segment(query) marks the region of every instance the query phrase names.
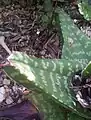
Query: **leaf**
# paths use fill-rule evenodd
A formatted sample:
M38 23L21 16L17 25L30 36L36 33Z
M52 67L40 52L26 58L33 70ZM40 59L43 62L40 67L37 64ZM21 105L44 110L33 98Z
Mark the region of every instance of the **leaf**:
M79 12L83 15L86 20L91 20L91 0L78 0L78 2Z
M69 119L70 120L74 120L72 119L77 120L87 120L85 118L78 116L77 115L73 113L69 113L68 117Z
M42 92L38 93L40 92L35 92L28 98L31 98L34 103L36 104L39 109L40 113L42 111L44 115L44 120L61 120L59 119L64 120L65 120L65 116L67 116L67 110L61 107L60 108L58 104L57 104L50 98L46 95L41 93Z
M84 77L90 77L91 75L91 60L84 69L83 68L82 75Z
M80 64L87 63L91 60L91 39L88 38L84 33L80 31L70 18L63 10L60 10L59 17L60 27L62 30L63 37L64 39L64 43L62 53L62 58L70 60L74 60L79 61L82 63Z
M41 91L45 94L49 96L57 103L58 103L64 107L71 110L79 115L87 118L91 118L91 116L90 112L85 110L78 105L77 105L75 101L72 97L69 87L70 81L72 78L72 74L77 70L83 69L86 64L80 64L80 62L74 61L70 61L63 59L59 60L43 59L33 58L29 58L26 54L17 52L16 52L9 58L10 62L15 66L13 67L6 67L5 70L9 76L15 80L16 81L20 83L30 89L37 91Z
M78 55L77 52L84 50L82 48L82 46L83 46L84 49L84 41L81 41L82 45L81 45L81 50L79 47L79 51L77 48L77 51L75 47L73 47L69 50L67 48L69 44L65 42L68 42L68 39L65 39L63 49L64 53L63 55L65 59L58 60L42 59L34 58L30 58L25 54L17 52L10 57L10 62L15 66L13 67L7 67L4 69L11 78L22 84L31 90L35 91L36 95L33 96L36 98L35 101L37 101L40 107L40 103L44 103L43 104L42 109L44 108L46 112L46 116L51 117L49 118L45 118L48 119L53 120L54 118L60 120L60 118L64 118L65 114L67 118L68 114L66 110L68 109L70 110L79 115L76 116L75 114L73 115L77 117L78 120L80 115L86 118L91 118L90 111L86 109L84 109L76 103L75 98L73 98L72 94L69 88L70 80L72 79L72 75L74 72L84 68L90 59L90 57L87 52L83 53L81 53L81 56L76 56ZM65 22L64 23L62 28L64 28L64 25L68 23L67 22L65 19L66 18L67 20L68 16L62 11L62 17L63 15L62 22ZM62 107L68 108L65 110L63 110L61 115L57 117L57 116L57 112L60 111L59 106L64 106ZM87 46L85 46L86 50L90 51L90 47L87 43ZM68 19L69 22L71 27L71 21ZM68 37L68 34L64 34L66 35L65 38ZM67 29L61 29L65 32L65 31ZM74 55L72 54L76 51L76 54ZM52 104L51 105L51 100L54 103ZM71 32L75 29L70 28L72 29ZM65 50L66 49L68 50L66 53ZM42 94L37 94L39 92ZM47 111L47 107L48 109L50 111ZM77 40L76 38L77 43L79 43ZM64 19L64 21L63 21L63 17ZM43 97L43 99L40 98ZM38 100L39 97L40 100ZM53 112L54 114L54 115L52 114ZM73 48L75 49L75 51L74 50ZM71 50L71 54L70 51Z

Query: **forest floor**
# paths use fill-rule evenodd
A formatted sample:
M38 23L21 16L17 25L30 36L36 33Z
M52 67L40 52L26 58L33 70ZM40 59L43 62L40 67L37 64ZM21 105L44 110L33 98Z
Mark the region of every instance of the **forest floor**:
M21 51L26 53L30 56L33 56L43 58L48 58L52 59L52 58L56 59L61 58L62 44L61 40L59 38L59 34L58 29L56 26L52 26L50 29L45 23L43 26L41 19L41 7L40 9L36 9L36 7L29 8L23 8L19 5L9 5L11 6L1 7L0 10L0 36L4 36L5 38L5 42L8 47L10 50L11 51ZM19 85L16 83L12 81L3 73L2 68L0 71L0 109L4 108L12 104L13 105L18 103L22 101L23 97L18 97L20 96L19 91L20 89L22 93L23 92L25 88L21 85ZM91 37L91 22L84 20L84 18L80 15L78 11L77 6L73 5L64 6L65 11L69 14L74 21L75 24L86 34L90 37ZM1 46L0 47L0 63L3 63L5 60L9 55L5 49ZM9 92L8 97L4 89L5 88L7 88ZM13 94L11 96L11 93L15 93ZM13 102L16 101L16 103ZM3 94L2 92L3 90ZM15 94L15 98L14 96ZM17 97L17 101L16 99Z

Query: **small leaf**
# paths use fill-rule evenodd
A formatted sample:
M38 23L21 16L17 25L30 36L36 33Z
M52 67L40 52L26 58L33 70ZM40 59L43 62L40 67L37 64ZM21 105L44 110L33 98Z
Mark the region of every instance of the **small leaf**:
M35 103L39 109L39 111L42 111L44 115L44 120L61 120L59 119L64 120L65 120L65 115L66 117L68 113L66 112L67 110L60 106L58 106L60 105L56 103L49 97L48 96L48 95L43 94L40 92L41 93L37 92L35 92L31 95L30 96L29 98L32 99L33 103Z
M82 62L81 63L81 64L86 63L88 63L89 60L91 60L91 39L86 36L83 32L78 29L76 25L75 26L73 22L70 18L63 10L60 10L59 17L60 27L62 30L62 32L64 40L63 48L62 53L62 58L70 60L74 60Z
M91 0L78 0L78 2L79 12L83 15L85 19L90 20L91 20Z
M83 70L82 72L82 76L86 77L90 77L91 75L91 60Z
M9 76L29 89L31 89L35 91L40 91L50 97L57 103L62 106L69 109L78 114L81 116L88 118L91 118L90 112L88 111L84 111L84 109L79 106L79 108L76 103L76 102L73 98L70 92L69 85L72 78L72 74L77 70L83 69L86 65L87 64L80 64L80 62L75 61L71 61L63 59L59 60L43 59L33 58L29 58L26 54L17 52L15 52L9 59L11 63L12 63L14 67L6 67L5 70Z

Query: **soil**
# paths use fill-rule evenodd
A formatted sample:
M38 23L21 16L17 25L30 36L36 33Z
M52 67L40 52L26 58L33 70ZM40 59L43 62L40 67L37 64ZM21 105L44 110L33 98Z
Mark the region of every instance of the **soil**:
M41 19L40 21L41 14L40 16L40 11L36 10L36 8L35 7L31 8L23 8L18 5L14 6L9 6L1 8L0 9L1 13L0 14L0 35L6 36L5 37L5 42L11 51L21 51L26 53L29 55L35 55L33 56L44 58L42 57L49 58L60 58L60 45L59 38L57 30L57 28L53 26L49 31L48 27L45 25L44 27L43 23L41 26ZM1 59L6 57L8 55L5 50L1 47L0 48L0 54Z

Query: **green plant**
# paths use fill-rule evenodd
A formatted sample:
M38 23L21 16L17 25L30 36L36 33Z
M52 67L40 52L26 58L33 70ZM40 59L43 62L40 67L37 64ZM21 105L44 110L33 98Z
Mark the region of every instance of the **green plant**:
M91 51L90 53L91 40L81 32L66 13L62 10L60 10L60 11L56 17L56 21L59 25L61 30L62 30L62 34L64 39L63 43L62 58L63 59L50 60L52 59L42 59L30 57L23 53L18 52L14 52L10 57L9 59L10 63L14 66L5 67L4 70L8 75L10 77L16 81L22 84L28 88L34 91L34 93L31 97L39 107L39 109L43 110L45 112L46 118L46 119L51 120L55 120L65 119L65 117L70 120L76 117L76 120L79 119L77 120L83 119L81 120L87 119L91 119L91 115L89 110L85 109L82 108L75 100L73 93L71 93L70 86L70 82L72 78L72 75L77 71L84 68L91 59L90 56ZM63 114L57 114L61 112ZM71 113L72 110L72 115Z
M79 12L83 15L85 19L90 20L91 20L91 4L90 0L78 0L78 2Z
M90 77L91 75L91 60L84 69L83 68L82 75L84 77Z

